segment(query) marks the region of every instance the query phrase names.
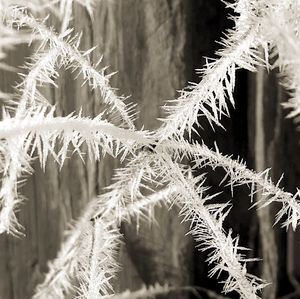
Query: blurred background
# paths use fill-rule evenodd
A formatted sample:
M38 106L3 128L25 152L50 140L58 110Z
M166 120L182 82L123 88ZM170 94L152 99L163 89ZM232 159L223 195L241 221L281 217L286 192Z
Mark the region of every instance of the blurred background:
M83 32L81 49L85 50L97 44L95 62L103 53L105 65L110 65L109 72L118 71L110 83L119 90L119 94L131 95L131 101L136 102L140 111L139 118L136 122L137 128L155 129L161 124L156 119L163 116L161 107L165 102L178 96L177 90L184 88L190 81L199 82L200 78L194 70L203 67L205 56L214 57L224 31L235 25L227 18L231 13L220 0L102 0L96 5L93 20L82 6L74 4L74 18L72 22L76 32ZM107 156L99 163L87 159L84 164L79 157L74 154L59 171L59 166L49 159L45 172L35 163L35 173L19 191L28 198L19 213L20 222L25 228L26 237L17 238L7 235L0 235L0 299L26 299L31 297L35 285L41 281L47 269L47 261L54 258L64 237L63 233L71 219L79 216L88 201L110 183L114 168L119 166L118 161ZM286 114L281 105L288 97L279 85L276 73L261 69L252 74L242 70L238 70L235 94L236 106L231 112L231 118L222 120L226 130L213 130L204 122L200 121L203 127L194 138L205 142L208 146L213 147L216 141L222 153L242 158L247 162L248 167L260 171L270 167L272 177L276 182L284 172L282 185L286 190L294 193L300 184L299 134L291 119L285 119ZM121 265L121 271L114 283L116 291L139 288L142 284L167 283L177 286L198 286L202 298L218 298L211 291L221 294L222 286L215 278L208 278L207 253L198 252L190 236L185 236L188 227L181 224L175 208L169 211L165 208L157 208L156 213L157 224L141 223L138 233L134 224L123 224L120 229L124 235L124 241L118 258ZM214 191L222 191L218 201L232 200L233 208L227 219L226 229L232 228L234 234L240 235L240 245L251 248L247 255L264 259L249 265L249 271L273 282L264 292L263 298L300 298L300 260L297 255L300 249L299 232L286 231L278 225L273 227L277 206L261 210L249 209L251 204L247 187L235 188L232 198L230 187L219 187L225 173L204 168L209 174L208 183ZM81 79L74 81L74 74L68 71L60 70L59 89L47 87L42 90L49 101L56 105L62 116L82 108L84 115L97 115L102 109L97 93L84 86ZM20 66L31 53L25 44L10 52L8 59L10 64ZM0 88L11 92L11 86L20 79L16 74L1 71ZM160 298L192 298L193 294L176 292ZM228 294L228 298L236 298L234 294Z

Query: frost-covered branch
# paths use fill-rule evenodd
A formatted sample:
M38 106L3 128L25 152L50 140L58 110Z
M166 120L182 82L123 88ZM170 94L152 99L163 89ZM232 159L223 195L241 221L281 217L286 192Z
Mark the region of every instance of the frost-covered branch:
M115 259L117 252L118 246L120 243L120 232L116 229L112 229L111 226L113 221L109 219L97 219L95 223L91 223L84 229L77 255L82 255L78 262L78 269L77 276L79 281L78 294L75 298L86 299L100 299L104 295L108 295L114 290L110 282L118 269L118 265Z
M61 144L61 149L56 158L60 158L62 163L67 155L67 151L70 144L72 144L75 150L80 153L80 145L85 142L87 144L89 153L94 155L96 159L100 159L100 147L102 147L104 152L107 152L114 156L118 155L120 152L125 151L124 155L135 146L140 147L140 146L149 144L151 140L150 136L147 132L137 131L136 132L117 127L101 119L101 114L92 119L72 114L65 117L54 117L54 107L48 113L43 105L40 109L36 109L32 111L27 110L27 115L21 119L15 118L11 118L7 115L0 123L0 139L4 140L25 137L23 150L27 151L31 150L31 154L37 148L41 162L44 168L49 152L54 154L54 146L58 140Z
M245 10L241 10L236 6L236 13L240 14L240 18L235 18L236 26L234 29L229 31L226 37L222 42L224 49L217 53L219 58L214 61L208 62L204 68L200 71L202 79L198 84L192 84L186 89L182 91L179 98L170 101L170 104L164 107L168 114L167 118L163 120L164 124L158 132L158 138L163 140L167 138L176 137L182 137L185 132L191 133L195 124L200 125L199 120L203 115L213 127L215 125L223 127L220 121L222 116L229 116L229 110L227 100L234 106L234 101L233 94L235 83L235 73L237 68L243 68L251 71L255 71L257 65L264 64L264 62L259 56L257 51L258 46L262 44L260 37L260 19L253 16L253 12Z
M9 140L6 146L1 148L1 157L5 156L1 170L3 173L2 183L0 191L0 200L1 198L0 207L1 207L0 214L0 234L6 232L16 236L20 236L22 227L19 223L15 213L19 205L24 199L22 195L18 194L17 187L18 182L21 174L29 174L33 171L29 164L30 158L23 152L22 143L22 139L17 140Z
M54 108L47 112L47 110L43 105L40 109L26 110L26 114L21 118L11 118L8 114L4 114L4 118L0 123L0 138L2 141L2 145L0 149L1 159L1 170L4 176L0 192L1 201L0 222L0 232L8 231L16 234L19 227L14 211L23 198L17 194L17 184L22 174L31 173L30 161L33 153L36 149L43 168L45 168L48 155L52 154L57 161L62 165L67 155L70 145L72 145L73 149L81 155L81 144L86 143L90 158L94 155L95 159L100 159L101 153L108 153L115 157L122 153L121 159L125 157L129 152L133 152L138 148L150 142L148 133L136 132L117 127L102 120L100 115L92 119L79 116L70 115L66 117L54 117ZM56 154L56 149L57 144L61 147Z
M26 117L22 119L12 118L7 118L0 122L0 138L4 139L17 137L19 135L28 134L32 133L42 135L48 133L57 134L57 132L77 132L81 135L86 136L95 134L101 132L105 135L111 135L113 139L119 139L124 141L128 140L137 142L139 144L146 145L150 143L151 139L147 137L147 133L143 134L140 130L136 132L117 127L101 119L102 114L92 119L74 115L73 113L65 117L53 117L53 111L43 116L43 110L35 115ZM75 143L72 139L72 143L77 144Z
M221 154L216 146L216 151L211 150L204 144L191 144L184 142L169 141L162 144L161 147L171 150L170 154L174 156L176 160L180 160L187 156L194 164L194 169L207 167L208 166L214 169L219 167L224 169L226 173L222 181L226 181L227 177L229 180L229 184L233 193L233 187L236 186L245 185L249 186L251 191L250 196L252 201L254 196L257 192L261 192L262 196L260 200L254 204L260 207L264 207L274 202L278 202L282 204L282 207L277 215L276 224L281 218L287 217L283 224L285 226L292 224L293 229L295 230L300 221L300 212L299 191L295 194L285 191L279 187L281 179L275 184L272 180L269 174L269 168L262 172L258 172L248 169L245 162L233 159L229 156Z
M0 150L2 161L2 171L4 176L0 193L0 197L2 198L0 216L0 232L11 231L15 232L19 226L15 218L14 210L22 199L17 192L17 183L20 176L25 172L31 172L30 163L31 157L36 149L43 169L45 167L48 155L52 154L56 160L62 165L67 155L70 144L74 148L72 149L82 155L81 146L85 142L90 157L95 157L95 159L100 159L101 153L108 153L114 157L122 153L121 159L124 159L129 152L133 152L138 148L150 142L149 136L148 132L134 131L117 127L102 120L100 115L92 119L79 116L70 115L65 117L54 117L54 108L47 112L43 105L40 109L26 110L27 114L20 118L11 118L8 114L4 114L4 118L0 123L0 138L2 141L2 146ZM56 153L56 145L60 145L60 150Z
M102 59L101 59L93 66L87 56L95 49L93 48L82 53L78 50L78 41L75 37L71 38L69 37L70 29L60 35L56 35L54 31L46 27L43 23L39 22L33 17L26 14L25 9L15 8L6 8L6 16L8 21L21 27L26 26L30 27L33 31L33 34L41 39L40 49L42 49L49 45L50 49L56 49L62 57L68 57L68 59L63 60L66 66L70 67L74 71L78 71L83 77L85 82L87 82L92 89L98 89L101 93L103 101L110 106L112 110L116 109L125 123L129 128L134 129L135 127L131 116L134 106L124 102L125 98L117 96L114 89L109 84L109 78L114 74L104 75L106 68L103 68L100 72L96 69L100 63ZM68 38L66 41L63 39L66 35Z
M189 171L172 162L168 155L161 154L156 158L161 164L160 169L165 169L161 176L165 180L176 186L181 186L179 190L170 197L172 201L182 206L180 214L185 221L191 221L191 228L190 232L199 243L199 247L204 251L208 250L212 252L207 262L213 266L209 275L217 275L222 272L226 272L228 276L224 282L224 292L226 293L234 291L238 292L242 298L259 298L258 291L267 284L255 276L247 273L246 267L246 263L257 259L247 259L240 252L246 249L238 245L238 237L232 237L232 233L226 234L223 228L223 222L230 210L228 204L209 204L209 202L214 196L207 195L207 187L204 186L204 177L200 176L195 178L189 177Z
M56 259L49 263L49 271L46 276L44 282L37 287L34 299L49 298L64 298L63 293L69 293L71 289L71 278L76 276L76 271L79 262L77 253L80 247L80 241L87 225L92 221L95 222L100 218L102 222L105 218L113 228L123 220L130 221L131 217L135 217L138 219L146 219L149 221L153 221L153 207L160 205L169 197L170 193L175 192L175 188L167 187L159 191L147 196L142 195L140 189L143 185L141 180L151 182L152 170L145 161L146 156L142 153L133 162L128 164L126 168L119 169L114 178L114 183L108 187L108 191L90 202L86 208L84 213L69 232L67 233L68 237L61 247ZM110 222L113 218L114 224ZM152 161L152 156L148 162Z
M44 84L48 84L56 86L55 80L58 76L58 73L56 69L56 65L60 56L62 62L63 60L62 53L57 49L54 48L49 51L37 53L31 57L32 62L27 62L26 67L29 71L26 75L23 75L24 79L21 83L16 86L16 90L20 96L19 100L17 104L15 115L16 118L22 118L28 107L32 109L35 106L43 104L47 107L48 103L38 90L38 86Z
M57 258L52 261L48 262L48 266L49 270L42 283L37 285L33 299L39 299L45 298L54 299L62 299L73 289L72 280L75 275L78 265L78 258L77 254L80 243L80 239L86 226L92 218L96 207L97 202L93 200L86 206L83 214L66 234L67 238L65 242L61 246L60 250L58 253Z

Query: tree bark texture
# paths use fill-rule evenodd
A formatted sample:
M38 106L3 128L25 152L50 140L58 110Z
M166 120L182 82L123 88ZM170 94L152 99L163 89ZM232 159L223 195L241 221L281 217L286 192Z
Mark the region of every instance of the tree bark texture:
M74 18L72 22L76 32L82 32L81 50L86 50L93 46L99 45L92 57L96 62L103 53L103 65L110 65L110 72L119 71L112 79L110 84L119 89L118 94L131 95L131 101L135 102L140 113L136 124L138 128L156 129L160 124L157 118L163 116L161 107L165 101L179 96L176 91L186 86L188 81L199 81L193 69L203 67L203 56L213 56L218 46L214 41L219 40L222 31L232 25L226 18L227 12L218 0L110 0L98 2L93 20L82 7L74 4ZM80 215L88 201L110 183L115 168L121 165L117 161L107 156L98 163L85 157L85 163L75 154L60 169L50 158L44 173L36 160L34 164L35 173L20 190L28 199L22 206L18 215L27 236L17 239L7 235L0 235L0 299L29 299L36 285L47 271L47 261L54 258L64 237L63 233L71 219L75 219ZM199 131L201 138L211 147L216 139L221 152L245 158L249 166L259 171L271 166L273 179L278 179L283 171L286 175L282 182L289 191L294 191L299 182L300 172L298 137L290 120L285 120L280 103L286 97L278 85L275 74L259 70L257 74L249 74L243 71L238 72L236 94L237 106L232 111L232 118L223 120L226 131L213 131L203 123L204 130ZM214 278L207 278L208 270L205 260L208 255L195 251L193 240L185 235L187 227L181 223L176 209L157 208L155 212L158 225L141 223L138 232L134 224L123 224L121 228L125 240L118 259L123 268L114 283L116 291L139 288L142 284L167 283L178 286L195 285L220 292L221 287ZM299 245L299 233L286 232L278 227L272 228L275 211L271 209L262 211L248 210L251 205L247 188L237 188L231 197L230 188L218 187L224 173L218 172L212 174L208 181L212 188L223 192L219 199L225 201L232 199L233 208L226 223L226 228L232 227L235 233L240 235L241 245L252 248L250 255L262 257L264 262L249 265L249 271L274 282L264 293L265 298L276 298L293 292L298 286L300 266L297 256ZM98 93L89 89L87 85L81 86L82 78L74 79L75 75L61 69L58 89L46 87L43 91L50 102L57 105L60 114L65 115L82 107L84 116L94 116L103 110ZM9 54L9 62L19 66L30 51L23 45ZM1 88L6 89L18 79L16 75L1 72ZM163 298L190 298L186 293L170 294ZM204 291L203 298L209 298Z

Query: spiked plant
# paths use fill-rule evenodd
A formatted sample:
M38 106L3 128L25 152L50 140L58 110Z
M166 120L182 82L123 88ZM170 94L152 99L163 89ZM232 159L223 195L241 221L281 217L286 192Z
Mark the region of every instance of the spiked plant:
M81 155L86 150L89 157L96 160L107 154L127 163L124 167L116 171L113 184L107 188L107 192L90 201L82 215L67 233L68 237L61 247L56 259L49 263L49 270L43 282L37 286L34 298L63 298L73 291L77 298L140 298L176 291L176 286L155 286L121 294L114 294L111 280L119 268L114 257L122 240L118 228L121 221L129 221L133 216L148 221L154 221L153 210L156 205L179 206L181 219L190 223L190 233L199 245L200 250L209 252L208 263L211 267L210 276L218 276L221 272L225 274L224 293L237 292L241 298L259 298L261 289L268 283L247 272L247 262L257 260L246 258L238 237L232 231L226 232L223 226L224 219L230 214L231 203L220 204L210 203L216 194L211 194L205 182L206 174L195 175L194 170L182 162L187 159L193 162L193 168L220 167L224 169L231 187L244 184L249 186L251 200L257 191L262 193L262 198L254 204L262 208L277 201L282 205L275 222L285 219L282 225L296 228L300 220L299 193L294 195L282 189L271 180L268 170L257 172L248 169L245 163L221 154L218 149L212 150L202 143L191 144L187 139L204 116L212 126L222 126L222 116L229 116L229 105L234 105L234 89L236 69L241 68L255 72L258 66L278 67L283 75L283 83L293 96L285 106L292 108L291 117L299 115L299 90L300 74L297 67L299 39L298 17L300 13L300 6L297 1L261 0L241 0L226 4L234 11L235 27L226 33L216 60L208 62L200 72L201 80L183 90L178 98L171 101L165 106L167 114L161 127L151 132L136 129L134 123L135 118L134 105L126 102L126 98L118 96L108 82L112 74L105 74L106 68L99 69L100 61L92 65L90 57L94 47L84 52L79 51L80 36L69 29L73 0L49 1L2 1L0 3L1 24L0 29L0 66L8 70L15 70L5 63L6 51L18 43L35 42L36 51L25 65L27 72L15 89L14 101L8 101L3 110L3 117L0 123L0 170L2 174L2 183L0 191L0 231L19 236L23 231L15 212L23 198L18 191L18 183L34 172L30 162L37 156L44 169L50 154L61 167L67 157L69 148ZM57 86L60 68L69 69L82 75L85 83L93 90L99 90L106 111L94 118L83 117L81 113L64 116L56 116L55 109L44 96L38 87L48 84ZM57 16L61 23L60 32L55 32L40 15L45 10ZM93 1L77 0L92 15ZM275 20L281 19L276 30L271 30ZM8 100L13 96L1 92L2 97ZM263 58L259 55L262 48L265 54Z

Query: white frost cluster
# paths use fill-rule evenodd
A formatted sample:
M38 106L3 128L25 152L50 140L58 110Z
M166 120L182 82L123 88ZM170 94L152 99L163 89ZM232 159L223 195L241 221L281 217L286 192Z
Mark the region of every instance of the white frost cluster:
M90 158L98 160L107 154L126 162L126 166L116 171L113 184L100 196L90 201L82 215L67 233L67 237L55 259L49 263L49 270L44 280L37 288L33 298L63 298L73 292L77 298L142 298L180 290L177 286L156 285L133 292L127 291L121 294L114 294L112 280L119 268L116 257L122 238L119 232L120 221L130 221L133 216L148 221L155 221L154 207L161 205L178 206L182 220L191 223L190 233L199 244L199 248L210 253L207 261L211 266L210 276L217 276L222 272L227 278L223 281L225 293L236 292L243 298L250 299L259 298L261 289L268 283L247 272L247 262L255 260L246 258L238 237L232 231L226 232L223 227L223 221L230 212L230 203L222 204L210 203L217 194L210 194L205 182L205 174L195 176L192 169L184 164L184 160L189 159L196 168L209 167L213 170L220 166L226 173L224 180L228 180L231 188L244 184L249 186L251 201L259 191L263 198L253 203L261 208L278 201L282 206L274 222L284 219L283 225L296 228L300 221L299 193L291 194L272 181L268 170L257 172L248 169L243 162L221 154L216 146L215 150L210 149L204 144L192 144L185 140L204 117L213 126L222 126L222 117L229 115L229 105L234 105L234 87L236 70L240 68L255 72L257 67L278 68L282 75L282 83L292 95L285 106L291 110L289 116L296 117L300 115L300 79L298 51L300 47L299 32L300 3L292 0L239 0L227 4L234 12L235 27L225 34L217 59L208 61L204 68L200 70L201 80L183 90L178 98L171 101L165 106L167 115L159 129L151 132L136 129L134 123L136 114L134 105L126 102L127 98L118 95L108 82L112 74L105 74L106 68L99 68L101 59L94 65L89 57L95 48L82 52L78 50L81 37L68 27L72 16L73 2L77 2L86 8L92 20L96 0L37 0L33 1L1 0L0 5L0 67L10 71L16 70L5 62L6 51L21 43L34 43L36 51L25 65L27 71L12 95L1 92L0 96L6 100L0 127L0 170L2 174L2 182L0 190L0 233L22 234L23 229L15 214L23 199L18 190L19 183L32 173L31 160L38 156L43 169L50 154L61 167L71 151L80 154L87 153ZM106 108L105 112L93 118L72 114L65 116L56 116L55 107L50 104L40 90L40 86L48 84L56 87L60 68L65 68L82 75L85 84L98 91ZM41 16L46 11L55 15L61 20L60 32L56 32ZM262 59L261 48L265 52Z

